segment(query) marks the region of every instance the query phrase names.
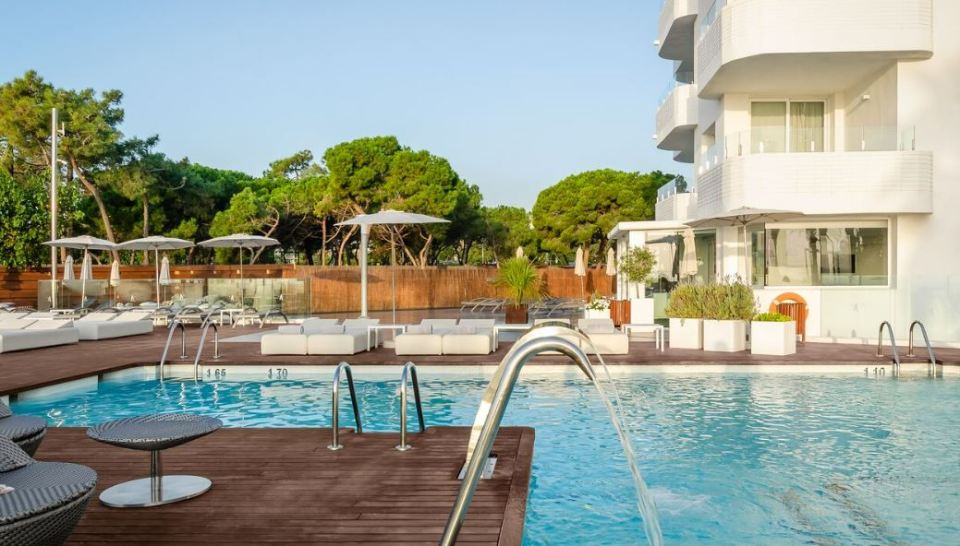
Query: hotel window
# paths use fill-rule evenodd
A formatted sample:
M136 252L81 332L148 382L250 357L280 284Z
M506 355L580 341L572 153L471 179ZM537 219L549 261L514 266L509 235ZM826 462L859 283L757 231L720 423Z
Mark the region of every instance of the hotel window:
M762 253L754 253L753 264L756 271L765 271L765 286L887 286L889 279L888 275L889 237L885 222L858 224L854 226L833 225L772 228L766 230L765 248Z
M751 153L810 152L822 152L824 148L825 107L823 101L760 101L751 103Z

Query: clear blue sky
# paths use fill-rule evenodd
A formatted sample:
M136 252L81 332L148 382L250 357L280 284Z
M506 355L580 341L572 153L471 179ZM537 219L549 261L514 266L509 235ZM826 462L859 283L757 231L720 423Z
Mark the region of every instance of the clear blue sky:
M671 63L657 57L653 46L660 3L654 0L612 0L596 2L530 1L292 1L14 2L3 5L0 38L0 80L6 81L32 68L59 87L123 90L126 115L123 131L130 136L160 135L160 150L172 157L259 174L271 160L308 148L319 157L328 146L362 136L394 134L403 144L445 156L462 176L481 187L486 203L531 206L540 190L573 173L596 168L684 172L668 152L655 150L652 138L657 100L669 82Z

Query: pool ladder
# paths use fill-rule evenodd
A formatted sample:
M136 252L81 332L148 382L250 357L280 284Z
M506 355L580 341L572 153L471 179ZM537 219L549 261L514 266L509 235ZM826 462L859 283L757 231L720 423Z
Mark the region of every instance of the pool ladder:
M164 368L175 331L180 331L180 346L181 350L180 359L184 359L188 358L186 350L186 341L185 337L186 329L185 325L180 319L175 319L168 326L169 331L160 360L158 368L158 375L161 382L165 379ZM213 327L214 331L214 352L213 359L217 359L222 358L219 349L219 325L213 321L212 315L205 318L201 326L201 336L194 362L194 381L202 381L199 369L199 363L203 348L210 328Z
M914 320L910 325L908 337L908 348L907 357L915 357L915 350L914 335L915 329L919 326L928 354L928 364L935 375L937 363L934 351L925 327L923 323L918 320ZM901 363L891 323L885 320L879 325L877 352L877 357L883 357L883 337L884 331L886 331L891 345L894 376L899 374Z
M334 370L332 392L332 420L331 424L332 434L332 441L327 447L331 450L339 450L344 447L340 442L339 412L340 394L340 386L343 378L346 378L356 425L356 434L362 433L362 426L357 396L351 366L346 362L341 362ZM400 451L407 451L413 447L407 443L407 433L408 385L412 384L420 433L426 432L416 366L411 362L407 362L402 369L400 381L400 443L394 448Z

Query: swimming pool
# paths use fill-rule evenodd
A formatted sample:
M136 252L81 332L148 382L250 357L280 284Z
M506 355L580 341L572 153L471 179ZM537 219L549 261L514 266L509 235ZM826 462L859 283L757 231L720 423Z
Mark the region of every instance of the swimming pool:
M643 474L655 495L666 544L938 544L960 544L960 376L936 379L827 373L726 373L633 371L618 367L616 374ZM527 544L642 544L644 540L629 473L618 441L593 387L572 372L530 368L517 386L503 423L535 426L537 433L525 538ZM220 381L154 381L131 377L101 382L95 391L21 400L12 404L16 412L45 416L52 425L83 426L121 416L185 410L217 416L230 426L262 427L329 426L330 374L326 372L281 380L230 373ZM471 425L489 371L449 371L424 366L419 369L427 425ZM397 431L399 425L396 369L354 367L364 426L370 430ZM349 409L342 406L341 426L353 425Z

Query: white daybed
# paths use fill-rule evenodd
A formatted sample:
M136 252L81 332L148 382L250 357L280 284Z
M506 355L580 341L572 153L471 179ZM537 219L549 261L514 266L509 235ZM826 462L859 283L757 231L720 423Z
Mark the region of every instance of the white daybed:
M342 331L342 327L338 325L339 319L333 318L307 318L300 324L281 325L276 332L266 334L261 337L261 355L307 355L307 339L311 334L330 333L337 331Z
M120 313L112 312L94 312L74 321L74 325L79 330L79 340L98 340L148 334L152 333L154 328L152 311L128 311Z
M345 319L343 324L336 327L331 327L331 331L312 334L307 337L307 355L350 355L370 350L370 342L369 327L379 323L379 319Z
M468 355L473 354L484 355L492 353L495 349L494 329L495 319L461 319L455 328L442 336L442 355Z
M423 319L420 324L408 327L406 332L397 336L395 340L395 355L442 355L442 339L444 335L453 331L457 324L457 319Z
M602 319L582 319L578 320L578 326L590 339L597 351L593 351L587 343L580 343L581 347L590 354L627 354L629 350L629 335L617 329L611 319L606 318Z
M46 319L42 320L18 319L7 319L0 322L0 353L76 343L79 341L79 333L70 320L58 320Z

